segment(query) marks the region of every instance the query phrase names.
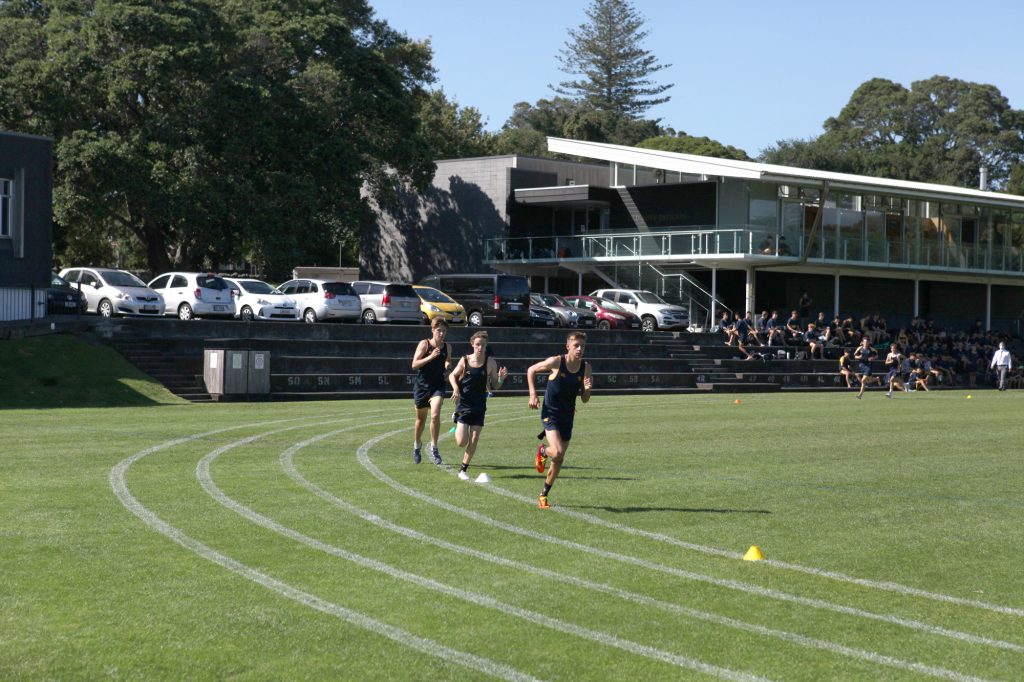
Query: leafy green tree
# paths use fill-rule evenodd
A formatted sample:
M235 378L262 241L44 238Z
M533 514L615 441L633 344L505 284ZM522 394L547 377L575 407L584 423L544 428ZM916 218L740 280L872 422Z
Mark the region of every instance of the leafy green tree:
M662 96L673 84L656 84L650 77L670 65L659 63L656 57L642 46L649 32L642 30L645 20L627 0L593 0L586 12L589 21L568 31L570 39L558 55L561 71L577 79L562 81L554 90L598 112L611 112L626 118L639 118L651 107L669 101L670 96Z
M448 99L441 89L424 93L419 113L420 125L423 136L435 159L463 158L490 155L493 151L493 136L486 132L479 110L473 107L459 107L458 102Z
M674 136L665 135L644 139L635 145L639 147L663 151L745 161L752 160L745 151L732 146L728 146L707 137L694 137L681 132Z
M1024 159L1024 112L1013 109L995 86L936 76L926 80L914 82L910 89L884 79L872 79L859 86L842 112L824 122L825 133L816 139L782 141L762 153L761 159L766 162L875 176L896 178L977 188L982 165L988 170L989 189L1006 188L1013 167Z
M337 262L339 246L352 258L369 215L363 190L385 199L397 181L424 187L434 172L430 146L420 133L420 92L433 77L429 44L413 42L376 19L365 0L166 0L156 3L145 0L10 0L0 4L0 126L55 137L54 207L59 239L71 257L102 256L104 243L144 261L154 272L176 267L199 268L242 258L258 263L269 274L285 272L296 264Z

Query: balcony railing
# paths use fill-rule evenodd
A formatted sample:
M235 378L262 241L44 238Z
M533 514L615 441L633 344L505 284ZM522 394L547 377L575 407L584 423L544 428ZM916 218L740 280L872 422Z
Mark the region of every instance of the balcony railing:
M757 226L741 225L717 227L703 226L684 229L641 232L600 232L588 234L489 239L485 244L485 261L510 261L525 262L578 260L602 261L683 260L699 256L752 255L773 257L782 260L800 257L802 238L798 235L783 235ZM1024 274L1024 253L1019 247L990 244L957 245L949 243L922 242L839 237L833 233L819 233L810 247L809 260L874 266L925 267L951 271L965 270Z

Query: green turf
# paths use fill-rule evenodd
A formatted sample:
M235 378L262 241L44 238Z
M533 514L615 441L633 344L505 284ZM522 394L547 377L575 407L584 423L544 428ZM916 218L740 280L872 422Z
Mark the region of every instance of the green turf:
M487 679L482 663L458 664L451 651L482 657L502 671L557 680L711 679L728 673L777 679L919 679L941 674L1017 679L1024 656L1024 580L1019 565L1024 481L1019 452L1024 394L943 392L885 397L876 390L859 402L850 394L723 396L598 396L580 411L567 465L551 494L552 510L535 509L541 479L531 466L538 420L523 398L494 398L471 474L487 471L491 485L459 482L451 470L411 463L411 401L188 405L0 410L0 585L0 679ZM145 452L124 471L129 495L180 537L273 580L289 597L210 560L146 525L114 493L119 463ZM339 607L429 641L426 652L349 622ZM786 567L779 562L898 586L894 591ZM912 594L910 588L1010 608L1012 613ZM756 543L770 562L743 562L739 555ZM352 506L407 531L372 523L352 513ZM221 501L200 484L203 461ZM446 436L441 451L452 464L458 456Z

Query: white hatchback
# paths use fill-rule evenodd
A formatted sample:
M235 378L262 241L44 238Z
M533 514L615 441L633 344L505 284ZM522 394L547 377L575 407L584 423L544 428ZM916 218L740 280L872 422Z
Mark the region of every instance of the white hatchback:
M333 320L350 321L359 320L361 311L360 299L350 284L344 282L315 279L295 279L284 283L279 288L284 294L294 299L300 311L301 319L308 323Z
M176 315L182 320L190 320L196 317L233 317L236 312L235 303L229 287L223 278L212 273L173 272L162 274L152 280L148 285L162 295L166 303L166 314Z
M165 309L165 302L161 295L149 287L136 276L126 271L106 268L96 268L75 267L62 269L59 275L72 286L80 290L86 300L86 310L109 318L116 315L163 316Z
M300 320L300 313L294 300L284 294L278 289L259 279L224 277L234 296L236 310L235 317L244 321L261 320Z

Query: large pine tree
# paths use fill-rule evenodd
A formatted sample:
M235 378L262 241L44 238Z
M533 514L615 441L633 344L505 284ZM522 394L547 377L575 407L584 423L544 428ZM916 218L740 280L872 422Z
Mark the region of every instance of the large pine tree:
M673 84L656 84L650 76L671 65L658 63L658 59L642 46L649 32L642 30L645 20L627 0L594 0L585 13L590 21L568 31L570 38L558 56L562 71L578 79L561 82L555 91L597 111L609 112L630 118L640 118L649 108L668 101L670 96L660 96Z

